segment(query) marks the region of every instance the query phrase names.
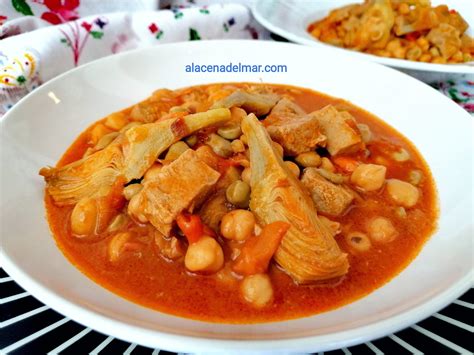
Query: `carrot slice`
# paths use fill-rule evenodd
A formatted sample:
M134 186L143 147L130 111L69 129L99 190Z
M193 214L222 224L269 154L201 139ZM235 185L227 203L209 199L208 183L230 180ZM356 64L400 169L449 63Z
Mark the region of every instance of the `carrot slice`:
M355 159L350 157L344 156L337 156L332 158L332 162L345 172L352 172L356 169L359 164L359 162Z
M180 213L176 220L179 227L186 237L189 243L194 243L198 241L204 235L208 235L214 237L215 233L207 226L203 224L199 216L186 213Z
M235 261L232 268L234 271L242 275L251 275L259 273L264 273L267 269L270 261L279 246L282 239L290 227L289 223L277 221L269 224L265 226L259 236L250 237L245 243L240 254Z

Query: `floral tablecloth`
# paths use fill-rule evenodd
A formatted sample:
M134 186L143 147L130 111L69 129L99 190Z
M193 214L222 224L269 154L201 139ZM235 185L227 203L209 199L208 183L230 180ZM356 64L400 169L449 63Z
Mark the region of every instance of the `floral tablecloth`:
M270 39L270 34L254 21L244 0L220 0L226 4L216 4L210 0L0 0L0 117L21 98L45 82L70 69L101 57L137 48L179 41L226 38L253 39ZM2 306L0 314L0 353L30 354L49 353L102 353L145 354L170 353L163 350L150 349L96 332L64 317L40 302L23 289L5 272L0 267L0 302ZM468 293L440 312L412 327L378 340L329 353L353 354L358 353L413 353L422 354L421 350L427 353L472 353L472 322L468 310L472 310L474 301L472 288ZM474 115L474 78L464 76L453 80L426 80L433 86ZM160 4L168 10L158 12Z
M0 117L20 99L43 83L66 71L95 59L133 49L180 41L208 39L270 39L269 33L254 21L248 7L251 1L237 0L232 3L228 0L132 0L122 1L108 0L1 0L0 8ZM474 78L465 76L455 80L427 82L474 115ZM170 9L158 11L160 5Z

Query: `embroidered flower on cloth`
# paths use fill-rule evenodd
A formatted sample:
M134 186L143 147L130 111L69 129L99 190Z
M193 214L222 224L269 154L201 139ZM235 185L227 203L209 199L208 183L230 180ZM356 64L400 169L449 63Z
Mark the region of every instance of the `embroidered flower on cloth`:
M10 56L6 53L0 52L0 117L21 98L39 86L42 82L39 76L38 70L39 62L37 54L29 51L26 51L18 55Z
M41 16L42 19L54 25L78 19L79 15L76 9L80 6L80 0L43 0L43 4L51 11L44 12Z
M155 23L151 23L148 27L148 28L152 35L154 35L156 39L160 39L162 37L163 33L163 32Z
M464 80L458 80L456 81L450 80L443 82L439 82L430 84L435 88L451 99L462 107L471 114L474 114L474 82L467 79L467 75L464 75Z

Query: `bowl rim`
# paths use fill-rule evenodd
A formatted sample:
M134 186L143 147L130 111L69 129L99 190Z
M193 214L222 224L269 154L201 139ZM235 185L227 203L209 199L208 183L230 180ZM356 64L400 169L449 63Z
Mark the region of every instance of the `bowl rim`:
M360 327L349 330L335 332L330 334L267 340L251 339L240 340L177 334L158 330L153 330L135 325L128 324L82 307L67 299L56 294L29 276L2 251L0 255L0 264L18 284L46 305L54 305L54 309L66 317L90 328L125 341L138 343L145 346L156 347L158 338L161 347L167 350L182 351L183 345L192 342L192 347L196 352L208 349L211 344L214 349L231 351L242 350L265 351L277 349L290 349L294 351L307 351L310 344L318 344L319 351L327 351L371 341L388 335L410 326L430 316L446 306L459 297L472 286L473 272L464 276L449 288L438 294L429 301L405 311L395 316ZM189 345L183 346L189 350Z
M415 323L430 316L448 305L473 286L474 273L473 269L446 289L436 295L428 301L412 307L394 316L352 329L335 332L329 334L304 336L279 339L240 339L205 336L185 335L145 327L124 322L119 319L85 308L66 298L55 293L33 278L1 249L0 254L0 264L14 280L27 291L47 305L53 305L54 309L66 317L86 326L116 338L150 347L161 347L168 350L179 351L190 349L195 352L208 350L210 347L224 351L269 351L274 350L311 351L311 346L318 344L318 351L326 351L354 345L373 340L387 335L410 326ZM45 83L21 99L3 118L0 122L2 134L4 125L13 113L32 96L49 90L50 86L76 72L84 70L91 66L98 65L107 60L116 60L120 57L135 55L140 52L156 50L161 47L184 47L196 45L205 45L216 42L237 44L238 45L252 43L256 45L283 46L298 46L291 43L265 42L256 43L252 40L212 40L208 41L172 43L124 52L89 62L66 72ZM460 107L453 103L452 107L464 112ZM440 93L440 98L451 101ZM410 76L397 71L397 75ZM369 65L382 65L375 62ZM394 68L385 68L390 70Z
M441 64L417 62L413 61L391 58L387 58L330 45L313 38L305 38L276 25L269 21L260 10L264 1L257 1L252 4L251 8L252 14L259 23L268 30L286 39L299 44L318 47L323 47L351 57L370 61L392 67L407 70L412 70L426 72L431 72L451 74L474 74L474 61L469 64ZM279 0L266 0L273 1L274 4L282 4L283 2ZM307 23L304 28L308 27Z

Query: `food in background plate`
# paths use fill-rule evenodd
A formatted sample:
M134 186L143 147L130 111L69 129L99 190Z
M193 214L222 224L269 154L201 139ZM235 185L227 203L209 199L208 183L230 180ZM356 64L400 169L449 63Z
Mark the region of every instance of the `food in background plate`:
M469 25L457 11L445 5L432 7L429 0L365 0L365 3L348 5L331 11L329 15L323 19L312 23L308 28L308 32L314 37L323 42L333 45L380 56L414 61L443 64L448 63L461 63L473 60L474 54L474 40L466 32Z
M78 137L56 166L43 168L40 173L46 180L45 198L48 220L59 247L73 264L101 285L135 302L164 312L208 321L242 323L280 320L310 315L341 306L365 295L387 282L409 264L434 230L438 211L434 184L429 169L414 146L398 132L367 112L347 102L306 89L281 85L232 83L198 86L175 90L158 90L148 99L96 122Z

